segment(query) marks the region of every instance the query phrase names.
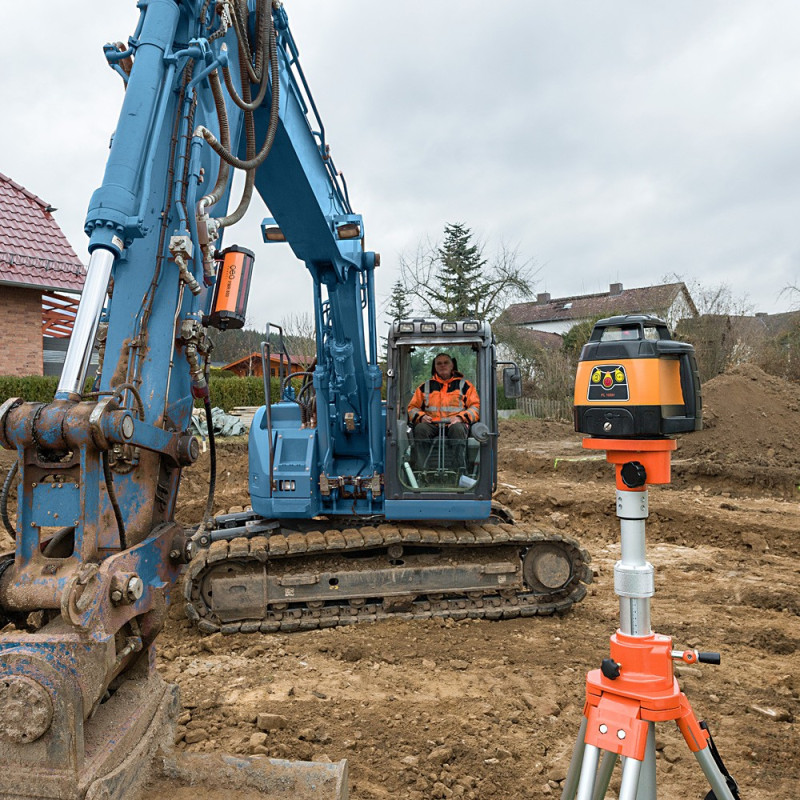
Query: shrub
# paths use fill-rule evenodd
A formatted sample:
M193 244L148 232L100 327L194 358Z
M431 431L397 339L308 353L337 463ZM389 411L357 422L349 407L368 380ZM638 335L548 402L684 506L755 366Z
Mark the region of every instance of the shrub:
M264 404L264 391L262 377L242 377L211 376L210 383L211 403L227 412L238 406L259 406ZM53 400L58 383L58 378L54 376L29 376L25 377L7 376L0 376L0 404L11 397L20 397L27 402L49 402ZM277 402L279 394L278 378L270 378L271 402ZM91 378L87 382L86 391L91 386ZM202 406L202 401L195 401L195 406Z

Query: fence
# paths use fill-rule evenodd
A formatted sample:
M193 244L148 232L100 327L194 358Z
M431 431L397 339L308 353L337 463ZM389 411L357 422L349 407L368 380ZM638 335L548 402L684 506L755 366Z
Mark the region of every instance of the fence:
M548 399L539 399L523 397L516 400L516 407L517 411L528 416L541 419L548 419L566 421L572 421L573 417L573 403L571 399L554 400Z

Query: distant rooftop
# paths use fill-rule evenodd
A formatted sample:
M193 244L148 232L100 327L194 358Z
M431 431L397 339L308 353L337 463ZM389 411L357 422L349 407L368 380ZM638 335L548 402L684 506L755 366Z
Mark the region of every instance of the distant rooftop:
M693 303L683 282L667 284L623 290L622 283L611 284L608 292L552 299L549 293L538 294L537 301L513 304L506 309L500 317L503 322L518 325L559 321L579 320L618 314L646 312L666 312L683 291L691 308L696 313Z
M38 289L78 293L82 292L85 276L85 269L52 215L55 210L52 206L0 172L0 285L13 285Z

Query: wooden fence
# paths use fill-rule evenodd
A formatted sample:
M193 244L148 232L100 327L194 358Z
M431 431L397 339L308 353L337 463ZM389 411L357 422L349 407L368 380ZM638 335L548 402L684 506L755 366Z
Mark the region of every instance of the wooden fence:
M523 397L516 400L516 407L518 412L535 418L558 420L571 422L573 418L573 403L571 399L556 400L528 398Z

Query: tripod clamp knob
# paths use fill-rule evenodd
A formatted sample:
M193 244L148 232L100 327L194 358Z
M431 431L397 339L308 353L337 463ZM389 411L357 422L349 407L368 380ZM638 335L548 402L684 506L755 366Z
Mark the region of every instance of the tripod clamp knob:
M620 664L610 658L605 658L601 663L601 673L610 680L616 680L621 674Z

